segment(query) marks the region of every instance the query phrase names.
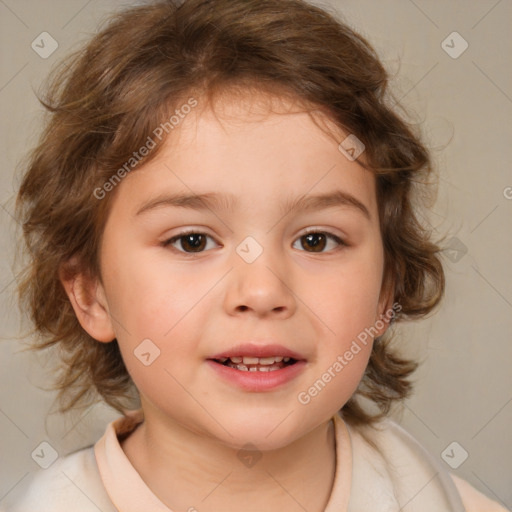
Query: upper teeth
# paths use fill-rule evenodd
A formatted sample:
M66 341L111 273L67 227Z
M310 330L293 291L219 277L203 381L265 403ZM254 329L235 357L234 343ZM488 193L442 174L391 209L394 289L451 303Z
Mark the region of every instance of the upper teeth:
M276 356L260 358L256 357L244 356L236 356L238 357L222 358L219 360L223 363L229 359L235 364L239 364L243 362L244 365L250 364L271 365L275 363L281 362L282 361L287 362L291 359L288 357Z

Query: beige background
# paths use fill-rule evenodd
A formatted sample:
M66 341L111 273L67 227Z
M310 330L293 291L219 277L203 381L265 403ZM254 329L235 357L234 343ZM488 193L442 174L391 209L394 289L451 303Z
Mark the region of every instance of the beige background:
M440 311L427 320L405 327L401 336L405 352L418 356L424 361L416 375L416 393L395 417L441 461L441 453L455 440L458 444L451 459L456 462L466 450L470 456L454 471L493 498L512 508L512 336L512 265L512 183L511 162L512 68L510 64L512 2L491 0L454 1L436 0L333 0L323 2L337 11L372 42L393 74L397 95L421 123L441 174L438 200L427 220L439 235L448 234L444 259L447 276L447 294ZM116 416L101 405L64 417L49 413L54 395L43 390L52 379L42 368L42 359L19 351L20 316L15 305L12 265L16 228L12 216L17 179L14 166L35 142L42 112L34 93L52 65L95 28L105 12L128 2L74 0L43 2L32 0L0 0L1 67L0 71L1 145L0 190L0 433L0 500L37 467L30 454L43 441L48 441L61 455L91 443L103 433L105 423ZM60 46L48 59L42 59L31 47L31 43L42 31L48 31ZM470 46L457 58L450 57L440 43L456 30ZM461 49L463 40L451 37L446 43L453 54Z

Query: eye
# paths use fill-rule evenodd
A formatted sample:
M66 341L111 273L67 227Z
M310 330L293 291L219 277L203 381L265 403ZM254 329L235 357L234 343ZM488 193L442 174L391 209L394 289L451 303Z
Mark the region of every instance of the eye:
M206 234L194 231L185 231L167 240L162 243L163 247L172 246L179 251L188 254L201 253L208 249L208 239L213 240L213 238ZM341 238L331 233L312 229L308 231L296 240L301 242L302 247L308 247L312 249L305 252L329 252L324 249L330 244L335 244L334 250L338 246L348 246ZM182 248L176 247L177 244Z
M331 233L319 231L313 229L308 231L296 240L301 242L302 247L308 246L313 250L305 252L315 252L319 253L328 251L323 250L329 245L328 242L334 243L340 246L348 246L345 242L337 236Z
M213 240L213 238L206 234L193 231L188 231L179 234L162 243L164 247L170 246L180 245L181 249L175 247L178 251L186 253L199 253L204 251L207 244L207 239Z

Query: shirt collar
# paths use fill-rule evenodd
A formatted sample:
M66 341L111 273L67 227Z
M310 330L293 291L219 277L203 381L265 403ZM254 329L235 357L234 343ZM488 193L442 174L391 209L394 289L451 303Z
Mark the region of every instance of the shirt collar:
M150 510L154 512L173 512L166 505L161 502L145 483L132 465L122 449L119 440L131 433L144 420L140 410L128 414L110 423L101 439L94 446L95 455L102 482L112 502L117 509L126 512L138 512L142 510ZM325 512L347 512L351 483L352 461L351 439L346 425L341 416L337 414L331 419L334 423L336 458L335 472L333 485Z

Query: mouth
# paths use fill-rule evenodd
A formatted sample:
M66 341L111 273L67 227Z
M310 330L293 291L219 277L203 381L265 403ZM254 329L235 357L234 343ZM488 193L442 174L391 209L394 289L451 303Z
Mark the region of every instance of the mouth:
M254 343L244 343L208 358L207 362L217 376L222 380L242 390L252 392L269 392L284 386L300 376L305 371L307 361L302 355L279 344L270 344L262 345Z
M296 364L298 360L288 356L274 356L264 357L242 356L233 356L229 357L223 357L216 359L211 359L212 361L221 365L245 372L272 372Z

